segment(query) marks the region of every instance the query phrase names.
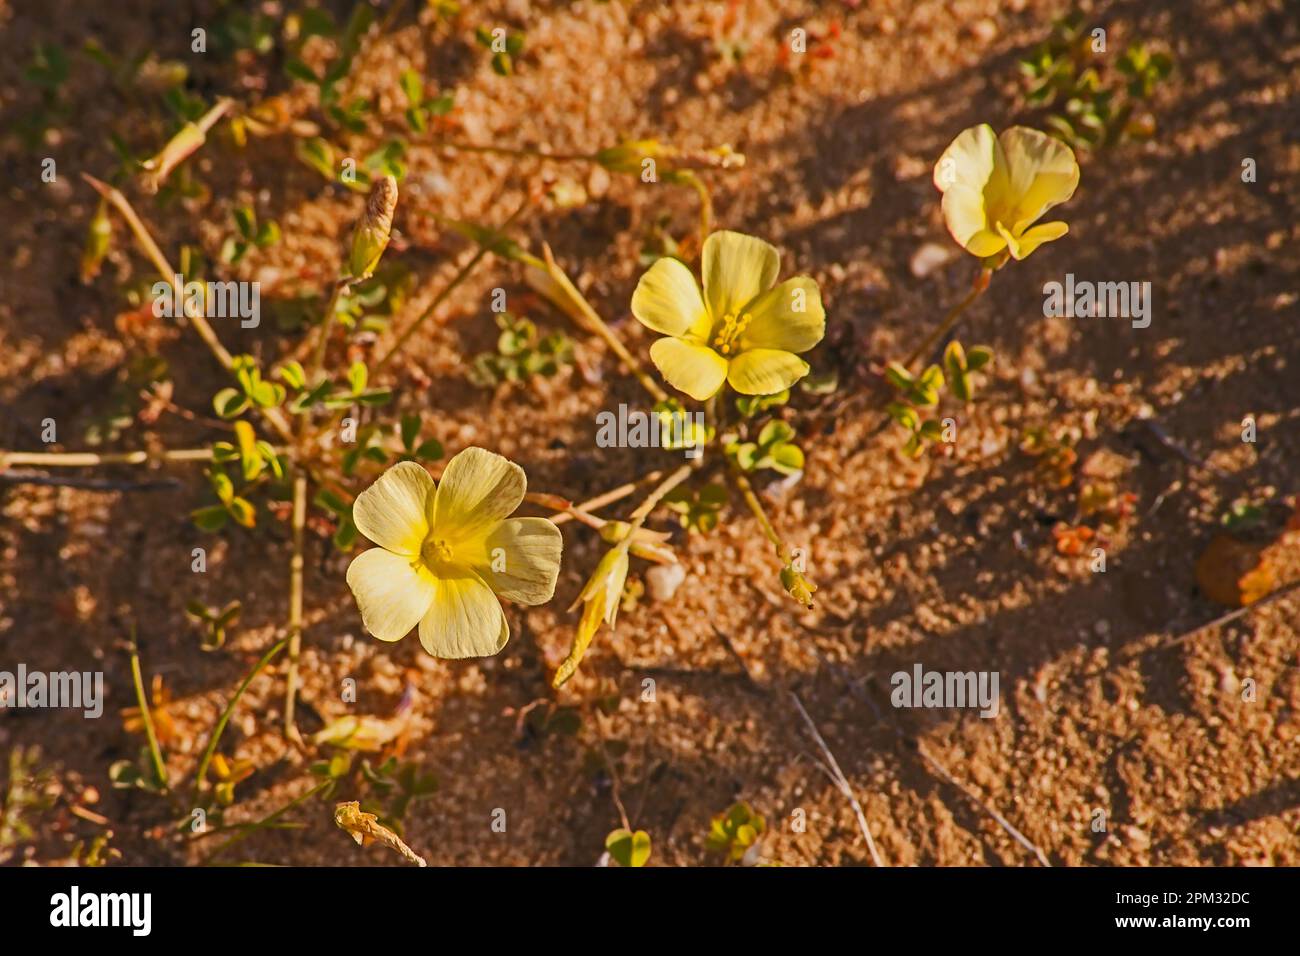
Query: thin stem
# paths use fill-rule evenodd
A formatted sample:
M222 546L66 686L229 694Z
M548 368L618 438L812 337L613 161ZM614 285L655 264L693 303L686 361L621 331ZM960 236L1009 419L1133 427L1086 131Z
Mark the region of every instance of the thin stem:
M138 650L133 641L130 655L133 683L153 765L157 780L163 791L167 791L169 785L165 766L156 734L149 705L144 689Z
M910 368L914 363L928 355L938 342L954 328L965 309L975 301L989 286L993 270L984 267L977 276L970 291L963 299L950 309L942 322L913 351L902 364L906 368Z
M629 549L634 538L653 510L669 492L687 478L699 465L695 463L689 463L681 466L660 483L643 501L629 518L629 528L616 547L625 552Z
M543 246L544 259L528 256L524 258L525 262L545 273L577 311L582 321L605 342L620 360L627 371L632 374L657 402L665 402L669 397L662 387L650 376L567 276L555 261L549 246Z
M561 512L551 519L553 524L559 524L575 518L582 520L576 512L587 513L618 501L631 495L641 486L659 480L663 471L655 471L639 479L619 486L593 498L567 508L556 509Z
M486 244L480 244L473 257L460 267L449 283L435 297L428 307L402 331L389 349L380 359L374 368L376 372L384 368L403 348L414 333L443 303L458 286L468 277L491 250ZM502 225L495 231L499 233L509 228L530 204L530 198L526 197Z
M183 277L174 271L154 239L129 202L120 191L88 174L82 173L83 178L122 215L146 255L163 278L172 283L176 295L182 301L184 313L212 353L226 370L233 371L234 359L221 343L211 325L183 292ZM260 412L285 441L293 442L293 435L289 423L278 408L259 408Z
M769 519L748 478L733 460L730 467L745 502L757 519L767 539L771 543L778 558L785 564L790 564L792 559L788 550Z
M258 662L246 676L224 709L215 726L208 744L199 763L195 781L195 793L196 799L204 784L207 771L220 739L236 705L252 681L286 645L286 641L280 641L273 646Z
M290 566L290 601L288 631L289 662L287 677L285 713L285 734L292 738L295 733L294 721L298 676L298 661L301 644L303 609L303 534L305 522L307 482L306 474L298 470L294 479L292 525L292 536L293 548Z
M431 144L440 148L451 148L465 152L516 157L517 158L531 158L559 162L598 162L596 154L570 153L553 153L527 147L514 147L456 141L443 138L435 138Z
M350 278L338 280L335 284L321 323L314 352L307 379L308 387L313 386L323 367L327 349L329 336L341 296L353 285L354 280Z
M207 461L212 459L212 449L181 449L157 452L141 451L114 453L66 452L37 453L0 451L0 470L12 466L65 467L87 467L122 464L148 464L156 462L189 461Z
M697 193L700 200L700 236L701 250L712 230L713 208L710 192L702 179L693 172L688 170L679 170L674 173L674 180L690 185Z
M257 821L243 826L240 831L229 838L212 851L206 862L210 863L213 859L225 850L246 838L261 829L268 827L286 813L298 806L326 788L334 784L334 780L325 780L270 814Z

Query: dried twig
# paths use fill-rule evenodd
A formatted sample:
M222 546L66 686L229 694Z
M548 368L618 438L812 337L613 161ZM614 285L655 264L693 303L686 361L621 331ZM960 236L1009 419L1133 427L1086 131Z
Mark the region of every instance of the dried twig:
M861 806L852 788L831 751L796 693L791 691L790 696L827 761L827 765L821 765L823 770L849 802L853 810L873 861L877 867L885 866L878 852L871 834Z

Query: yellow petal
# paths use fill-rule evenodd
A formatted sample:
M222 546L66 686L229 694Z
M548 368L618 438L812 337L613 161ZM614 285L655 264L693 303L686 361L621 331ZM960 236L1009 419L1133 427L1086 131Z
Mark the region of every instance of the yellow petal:
M721 386L727 375L727 361L710 348L673 338L661 338L651 346L650 355L653 362L670 385L697 400L703 401L715 394Z
M795 355L787 351L772 349L754 349L742 353L730 362L727 379L734 390L744 395L770 395L788 388L809 372L809 365Z
M949 188L942 197L942 209L949 231L958 244L973 254L981 257L995 254L1005 246L1005 242L997 232L989 228L983 194L968 186L959 184Z
M708 317L698 285L688 268L680 261L671 257L664 257L657 260L641 277L631 299L631 311L641 323L652 330L668 336L682 336L693 327L707 325ZM708 329L704 328L703 334L707 335Z
M1060 220L1035 226L1017 237L999 225L1000 230L1007 243L1012 256L1017 260L1023 260L1041 245L1064 236L1068 231L1068 225Z
M779 270L779 254L776 248L761 239L726 230L712 233L704 243L702 257L702 273L705 297L713 324L721 323L726 315L739 315L744 307L774 284Z
M435 597L435 587L431 576L418 570L411 557L394 554L380 547L369 549L353 559L347 570L346 579L355 597L366 630L378 639L391 642L401 639L425 616Z
M967 129L960 133L946 149L936 164L933 173L933 183L942 193L955 186L963 186L981 194L995 172L998 149L997 136L989 124L981 124Z
M480 540L519 506L526 492L526 477L522 468L502 456L478 447L469 447L454 456L446 466L431 504L432 511L430 524L437 534L456 545L475 547Z
M401 462L386 471L356 498L353 508L353 520L360 533L382 547L394 553L411 556L417 555L428 532L427 507L433 496L434 482L422 466L414 462Z
M419 623L420 642L428 653L438 658L455 659L495 655L504 647L509 637L508 625L500 603L487 584L473 570L450 568L447 575L434 579L434 594L432 604Z
M741 349L764 348L777 349L795 353L809 350L823 338L825 331L825 314L817 283L809 277L795 277L779 284L750 304L747 310L752 318L741 339Z
M526 517L505 520L486 537L483 560L474 568L498 596L523 605L540 605L552 599L559 570L563 541L559 530L548 518Z
M1050 208L1071 198L1078 184L1080 172L1073 153L1065 143L1040 131L1025 127L1013 127L1001 133L1000 140L1009 168L1009 182L1014 204L1002 221L1015 231L1022 231Z

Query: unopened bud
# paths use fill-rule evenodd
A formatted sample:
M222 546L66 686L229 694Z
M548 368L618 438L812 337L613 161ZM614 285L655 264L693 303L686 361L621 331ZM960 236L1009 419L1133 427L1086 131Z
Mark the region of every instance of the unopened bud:
M396 179L391 176L383 176L376 179L371 187L364 214L354 230L349 265L350 275L357 280L363 280L373 274L389 242L398 193Z

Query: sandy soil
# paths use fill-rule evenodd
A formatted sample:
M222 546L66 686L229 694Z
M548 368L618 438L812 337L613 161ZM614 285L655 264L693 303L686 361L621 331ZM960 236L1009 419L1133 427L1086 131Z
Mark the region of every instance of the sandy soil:
M654 838L653 865L703 865L709 818L744 798L769 820L762 858L791 865L868 865L869 856L848 801L826 778L789 692L799 694L854 789L888 865L1032 865L1035 859L979 805L996 808L1056 865L1300 865L1300 622L1294 597L1179 643L1170 639L1224 611L1199 593L1192 567L1235 498L1265 501L1272 538L1285 520L1300 458L1300 254L1300 22L1281 0L1093 3L1114 47L1139 34L1167 43L1179 68L1155 99L1156 138L1082 157L1082 185L1065 210L1071 234L1001 273L964 321L962 340L992 345L999 359L954 455L901 464L894 433L876 433L877 364L906 353L968 287L975 265L962 253L921 279L908 266L925 242L950 246L929 168L956 132L981 121L1002 128L1024 118L1015 59L1043 38L1060 3L977 0L861 3L748 2L728 27L725 3L478 2L453 31L416 3L363 45L346 89L375 98L386 129L401 123L397 76L409 64L435 87L456 86L464 139L583 153L635 134L694 148L729 143L748 157L743 171L711 175L718 224L763 236L783 248L783 274L813 274L826 298L830 331L811 362L841 377L836 395L796 397L794 423L817 434L802 483L770 502L779 527L808 548L818 604L803 613L782 594L766 544L737 497L717 533L677 539L689 578L669 603L644 599L596 642L577 678L554 696L548 686L576 618L564 612L601 552L593 532L566 524L565 566L551 606L509 610L514 637L498 658L452 663L429 660L414 639L384 646L364 634L337 555L317 528L309 539L302 731L347 713L340 682L358 681L358 712L389 715L408 686L414 702L402 752L440 782L406 817L405 838L434 864L590 865L619 819L599 746L606 740L628 815ZM169 756L174 776L191 772L211 724L245 672L285 627L289 543L285 521L212 537L187 522L204 489L197 470L171 467L180 488L126 493L0 484L0 667L104 669L110 697L104 720L55 711L0 712L0 750L39 743L64 792L18 857L53 862L105 827L70 811L81 803L105 819L123 863L196 863L206 847L170 835L174 809L148 792L111 790L106 768L139 749L116 713L133 702L124 639L135 621L146 671L165 675L181 737ZM111 169L110 129L139 145L157 142L152 114L106 86L101 69L77 58L64 93L74 109L51 142L34 148L5 131L0 219L0 448L40 449L40 420L55 417L64 450L75 450L132 351L115 329L116 284L148 272L121 240L96 284L80 284L76 264L94 196L77 176ZM642 475L669 459L595 447L595 413L641 397L602 344L538 302L529 316L576 338L580 368L533 386L480 390L465 379L467 360L496 339L487 300L496 286L527 302L520 267L494 261L467 282L420 337L398 379L400 408L422 411L450 452L482 443L525 465L532 486L580 500ZM413 146L396 223L420 283L406 314L417 314L468 249L431 214L499 223L542 176L585 186L590 200L574 208L535 207L517 232L536 249L544 239L635 351L652 341L627 312L644 235L658 220L680 241L694 234L694 193L564 165L460 154ZM216 139L194 161L210 196L146 215L165 250L195 242L214 258L238 201L281 223L286 241L253 259L242 276L313 291L333 272L360 199L331 189L293 157L287 134L240 151ZM36 41L184 59L199 93L256 97L286 86L277 62L191 56L184 4L0 1L0 110L16 115L38 101L20 74ZM1034 426L1078 429L1080 462L1137 495L1134 519L1109 541L1106 573L1056 553L1052 525L1073 515L1076 489L1044 491L1018 442ZM309 757L280 738L284 675L276 668L252 684L222 748L257 765L229 819L256 820L310 786ZM997 670L1003 695L1000 716L891 708L888 676L921 661L928 670ZM236 858L280 863L399 864L383 848L359 849L329 821L332 803L310 802L293 816L309 826L251 837ZM1064 275L1153 283L1153 324L1043 318L1041 286ZM177 405L205 411L224 378L197 340L173 330L154 343L172 364ZM222 651L204 654L183 610L189 599L244 602L241 623ZM517 76L495 76L471 33L478 22L527 30ZM195 446L213 437L210 427L166 414L110 447ZM828 39L833 52L791 81L777 61L781 41L799 24ZM519 731L519 709L551 698L584 714L576 735ZM268 328L229 331L228 346L274 360L294 343ZM1280 584L1300 575L1299 548L1284 541L1272 549ZM749 43L739 65L717 56L717 31ZM209 548L208 573L191 573L191 548ZM43 156L57 159L59 182L38 182ZM1258 442L1240 441L1245 416L1257 418ZM290 108L309 115L312 99L298 86ZM1242 158L1257 160L1258 182L1241 182ZM507 811L506 833L490 829L494 808Z

